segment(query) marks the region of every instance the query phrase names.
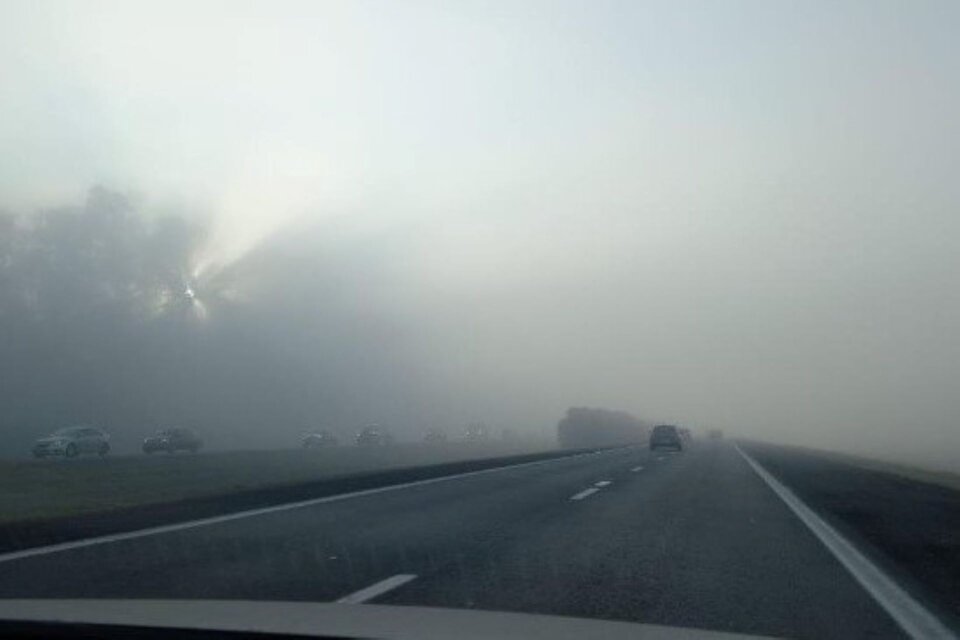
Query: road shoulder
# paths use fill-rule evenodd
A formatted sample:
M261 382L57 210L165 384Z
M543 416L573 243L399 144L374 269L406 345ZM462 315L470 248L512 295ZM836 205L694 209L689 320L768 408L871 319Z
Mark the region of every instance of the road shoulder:
M895 473L868 468L804 449L745 441L741 446L765 468L900 584L926 605L953 630L960 628L960 492L941 485L917 481Z

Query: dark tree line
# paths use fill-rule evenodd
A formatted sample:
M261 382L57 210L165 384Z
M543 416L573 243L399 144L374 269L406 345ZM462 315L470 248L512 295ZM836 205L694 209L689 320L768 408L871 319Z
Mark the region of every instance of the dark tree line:
M191 283L191 272L206 236L202 224L177 215L147 216L133 199L103 188L93 188L81 205L24 214L0 213L0 435L5 445L0 455L22 455L32 439L58 427L80 423L97 424L111 432L121 449L158 426L183 425L201 429L212 446L283 444L302 428L318 425L337 426L382 420L405 393L396 350L372 294L347 299L356 292L388 290L380 266L362 255L352 261L352 247L346 244L325 254L301 238L275 237L208 282ZM234 298L224 293L238 288L244 295Z
M131 418L131 406L139 401L134 385L153 374L141 365L145 356L159 348L157 342L163 334L176 340L177 326L170 326L166 306L175 303L172 293L180 288L181 274L199 237L182 218L166 218L150 221L136 214L133 203L125 196L95 187L81 206L49 210L26 216L4 215L0 220L0 428L6 432L25 436L73 421L111 423Z

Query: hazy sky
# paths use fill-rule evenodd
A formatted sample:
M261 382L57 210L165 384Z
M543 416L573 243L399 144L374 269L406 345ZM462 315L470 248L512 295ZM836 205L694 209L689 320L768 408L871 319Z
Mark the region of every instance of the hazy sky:
M380 296L426 376L444 381L442 403L507 423L547 424L571 405L599 405L774 439L928 458L944 466L960 453L960 291L954 282L960 269L960 39L960 4L953 2L558 2L54 2L5 0L0 9L0 208L23 212L79 198L94 183L136 193L152 206L214 212L217 230L205 259L223 264L238 259L272 233L304 228L303 244L336 236L345 225L363 238L364 254L391 275L391 291Z

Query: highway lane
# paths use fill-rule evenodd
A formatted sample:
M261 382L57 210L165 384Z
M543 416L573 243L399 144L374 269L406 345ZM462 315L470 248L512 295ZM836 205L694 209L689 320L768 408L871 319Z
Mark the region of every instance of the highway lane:
M0 597L224 598L368 602L504 610L605 618L798 638L903 637L898 627L727 443L703 443L682 454L653 454L640 448L620 449L456 478L191 529L0 563Z

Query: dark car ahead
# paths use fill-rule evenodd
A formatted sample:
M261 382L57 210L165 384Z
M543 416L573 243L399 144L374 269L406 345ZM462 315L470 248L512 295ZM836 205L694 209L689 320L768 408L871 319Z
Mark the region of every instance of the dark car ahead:
M356 444L364 446L379 446L388 445L393 442L393 437L384 429L377 425L370 425L359 432L356 438Z
M202 446L202 440L190 429L178 427L158 430L156 434L145 439L142 448L144 453L149 454L159 451L164 451L168 453L173 453L177 451L188 451L195 454Z
M683 441L677 427L672 425L657 425L652 431L650 436L649 447L651 451L662 448L667 448L679 451L683 451Z
M339 440L332 432L325 430L321 430L307 433L303 436L302 443L303 448L320 448L330 446L335 446L339 444Z

